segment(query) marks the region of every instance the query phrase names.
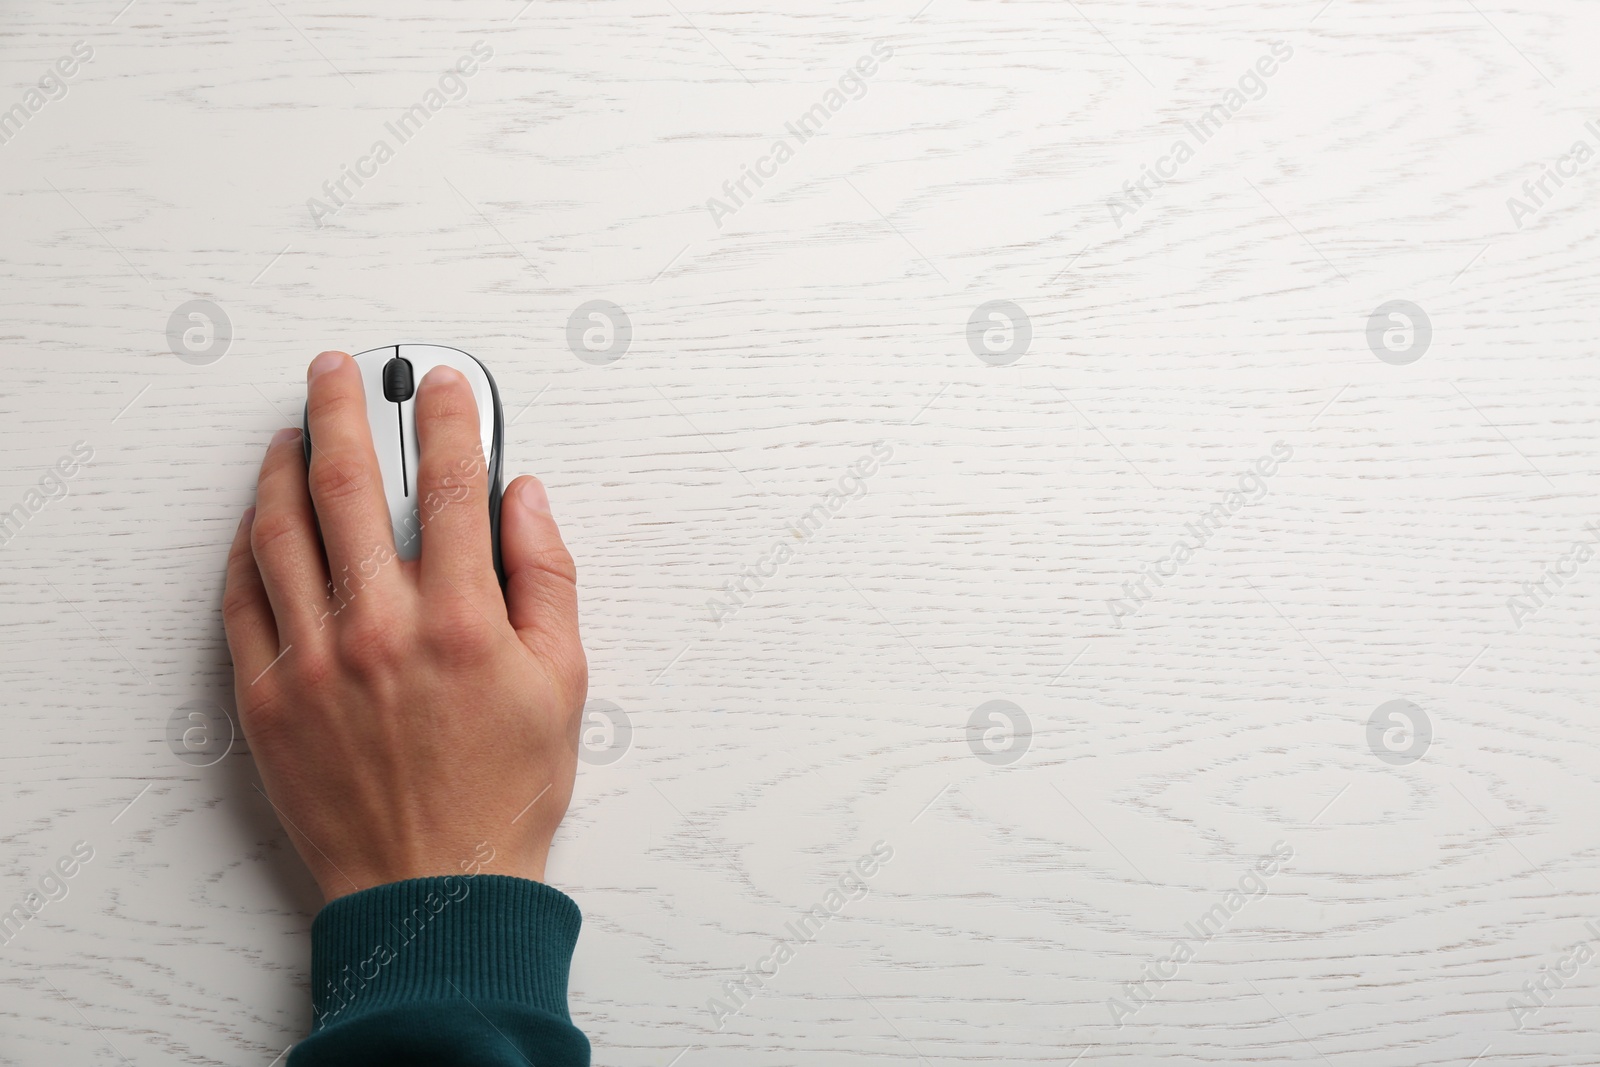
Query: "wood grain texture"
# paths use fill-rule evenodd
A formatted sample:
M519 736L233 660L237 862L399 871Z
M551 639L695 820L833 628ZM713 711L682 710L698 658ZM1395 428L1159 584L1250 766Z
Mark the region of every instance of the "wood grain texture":
M1505 202L1594 131L1600 13L1584 5L1342 1L1251 4L834 0L797 9L659 0L344 4L73 0L5 7L0 107L10 107L80 40L95 56L0 149L1 511L81 440L94 460L0 549L0 662L7 683L0 905L7 908L80 839L96 856L0 953L0 1062L268 1064L309 1028L307 931L318 898L264 799L245 746L209 768L181 763L167 745L167 720L190 700L231 700L218 610L224 553L270 431L296 420L309 356L414 338L459 343L494 368L511 418L510 469L543 475L580 567L593 693L629 716L631 747L615 762L586 764L549 873L585 910L571 1002L602 1066L834 1064L1594 1064L1600 981L1590 962L1517 1026L1507 1003L1600 919L1600 764L1593 689L1600 561L1586 564L1519 626L1506 605L1596 521L1596 160L1576 168L1519 229ZM879 839L895 858L720 1031L707 1004ZM1119 1029L1107 1006L1280 840L1295 857ZM478 42L494 56L322 226L306 206ZM1293 453L1245 507L1118 627L1106 607L1278 443ZM1276 42L1294 50L1252 98L1120 227L1108 207ZM893 55L728 218L706 208L877 43ZM1367 317L1394 298L1425 308L1434 336L1420 361L1391 366L1368 348ZM1395 767L1368 749L1368 717L1396 697L1424 708L1434 736L1421 760ZM610 366L582 362L566 345L569 315L596 298L628 311L632 345ZM1034 336L1020 360L990 367L968 347L967 318L991 299L1024 308ZM223 307L234 335L220 361L192 366L171 351L168 316L195 297ZM994 698L1015 702L1032 724L1017 762L985 763L969 745L968 716ZM786 530L880 440L894 455L808 540ZM705 604L786 536L797 552L719 627Z

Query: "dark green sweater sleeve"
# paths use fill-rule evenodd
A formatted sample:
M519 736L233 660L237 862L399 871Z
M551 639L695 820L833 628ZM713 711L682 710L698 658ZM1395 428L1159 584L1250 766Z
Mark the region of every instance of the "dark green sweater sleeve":
M568 973L581 921L577 905L561 892L533 880L481 874L415 879L372 888L337 899L318 912L312 927L313 1032L290 1052L289 1067L527 1067L589 1067L589 1041L572 1023L567 1008Z

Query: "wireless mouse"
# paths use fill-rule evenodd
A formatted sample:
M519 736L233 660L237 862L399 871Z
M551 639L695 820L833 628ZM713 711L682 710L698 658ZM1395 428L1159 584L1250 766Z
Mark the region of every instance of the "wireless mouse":
M428 344L398 344L355 354L365 387L367 417L389 507L397 558L412 560L419 558L423 528L429 516L421 512L424 502L418 496L417 477L420 453L414 410L416 389L428 372L439 365L449 366L461 372L471 384L478 412L483 452L488 468L488 503L493 561L497 576L504 585L499 539L499 520L502 490L503 414L496 383L486 367L472 355L458 349ZM313 449L307 408L303 431L305 455L309 465Z

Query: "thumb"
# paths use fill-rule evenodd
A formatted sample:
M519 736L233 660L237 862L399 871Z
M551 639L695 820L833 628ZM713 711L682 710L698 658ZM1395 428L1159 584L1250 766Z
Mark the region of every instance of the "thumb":
M550 509L547 493L538 479L526 475L513 481L503 495L500 519L501 554L506 577L506 599L509 621L529 648L560 661L582 654L578 630L575 562L563 541Z

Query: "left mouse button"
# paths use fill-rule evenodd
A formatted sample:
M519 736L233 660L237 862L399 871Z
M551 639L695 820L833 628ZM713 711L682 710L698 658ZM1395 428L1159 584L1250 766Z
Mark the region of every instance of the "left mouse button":
M410 362L398 356L388 361L383 370L383 386L385 399L394 402L401 402L411 399L415 392L413 371Z

